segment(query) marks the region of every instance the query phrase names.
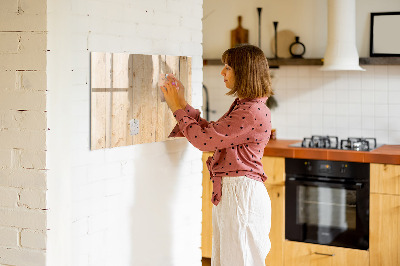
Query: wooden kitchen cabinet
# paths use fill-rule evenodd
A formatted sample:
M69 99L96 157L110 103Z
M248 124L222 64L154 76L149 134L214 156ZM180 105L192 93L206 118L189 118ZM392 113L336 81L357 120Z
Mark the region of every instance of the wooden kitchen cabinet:
M202 230L201 241L202 257L211 258L212 252L212 207L213 205L211 201L212 191L212 183L210 180L210 175L206 163L208 157L214 154L211 152L204 152L202 157L203 165L203 179L202 184L203 188L202 197Z
M285 180L285 158L281 157L276 157L264 156L262 159L263 168L268 178L265 183L271 202L271 230L269 235L271 243L271 249L266 259L266 266L272 266L283 265L284 236L285 234L285 187L284 188Z
M370 163L370 189L371 193L380 193L385 194L400 195L400 165L382 164L378 164Z
M287 266L355 266L364 266L369 265L369 255L368 251L345 248L313 244L290 241L286 240L284 244L285 248L284 249L285 254L284 265Z
M271 185L265 184L271 201L271 228L269 236L271 243L271 249L268 254L266 258L266 266L272 266L283 265L284 236L285 234L285 224L284 220L285 216L284 209L285 211L285 193L285 187L283 186Z
M370 176L371 182L370 207L370 266L389 266L400 265L400 183L400 165L378 164L370 164L371 170Z

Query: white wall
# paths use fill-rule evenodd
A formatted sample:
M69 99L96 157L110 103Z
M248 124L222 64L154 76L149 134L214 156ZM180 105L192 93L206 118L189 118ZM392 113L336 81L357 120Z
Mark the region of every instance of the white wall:
M380 144L400 144L400 66L388 66L368 65L365 72L340 71L336 72L321 72L318 66L282 66L278 69L272 69L274 91L279 107L272 111L272 124L277 130L277 137L283 139L300 139L314 135L336 135L340 138L355 137L376 137ZM248 9L249 3L235 1L230 3L233 7L232 12L227 12L227 2L205 0L204 7L203 31L204 35L204 58L219 58L223 51L229 47L230 40L229 31L236 27L236 16L243 15L244 22L252 18L252 23L242 25L250 30L250 42L257 45L258 19L257 11L258 3L263 9L263 23L268 23L264 29L276 19L283 25L281 29L291 29L300 35L307 48L306 57L323 57L326 44L326 17L321 15L327 11L326 7L327 1L291 1L287 0L279 2L266 1L256 2ZM391 0L379 1L363 1L357 0L357 46L361 57L369 57L369 12L400 11L400 2ZM227 110L233 99L224 95L227 91L220 75L222 66L204 66L204 82L210 93L210 109L217 112L210 115L210 120L217 120ZM269 33L263 34L262 48L266 55L272 56L271 50L267 45L267 40L274 37L272 25Z
M33 5L28 1L0 1L0 265L44 265L46 258L46 220L47 216L46 205L46 106L46 0L40 0Z
M249 30L249 44L258 45L258 7L262 7L261 20L261 47L267 57L273 56L274 30L273 21L279 21L277 31L290 31L300 37L300 41L306 46L306 52L304 56L308 58L320 58L324 56L327 38L327 0L283 0L279 1L269 0L255 0L251 1L231 0L204 0L204 16L203 20L204 48L204 58L220 58L221 54L230 46L230 31L237 27L237 17L242 15L242 26ZM357 47L360 57L369 57L370 12L377 12L400 11L400 2L397 0L384 0L380 1L372 0L356 0L356 39Z
M201 85L202 81L202 0L196 0L117 0L75 0L65 1L50 0L48 4L48 90L48 166L49 170L48 181L49 226L47 265L66 265L201 265L201 191L202 172L201 152L193 148L185 139L102 150L90 151L90 52L122 52L142 54L159 54L193 56L192 83L194 107L200 107L202 103Z

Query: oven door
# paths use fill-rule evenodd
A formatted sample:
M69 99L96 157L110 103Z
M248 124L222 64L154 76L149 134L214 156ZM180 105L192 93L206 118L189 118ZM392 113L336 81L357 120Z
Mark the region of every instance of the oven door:
M296 241L360 249L367 250L369 245L369 187L368 183L354 183L323 181L317 179L312 181L307 178L291 177L286 177L286 203L285 212L286 218L285 229L286 239Z

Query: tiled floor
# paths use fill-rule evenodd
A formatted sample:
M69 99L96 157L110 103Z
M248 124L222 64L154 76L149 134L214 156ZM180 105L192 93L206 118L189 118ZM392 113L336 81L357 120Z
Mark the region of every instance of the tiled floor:
M204 258L203 256L202 261L202 266L211 266L211 259L209 258Z

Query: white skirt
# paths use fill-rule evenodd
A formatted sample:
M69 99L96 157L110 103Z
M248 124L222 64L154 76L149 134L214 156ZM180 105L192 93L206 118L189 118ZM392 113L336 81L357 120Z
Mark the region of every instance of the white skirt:
M222 195L221 200L217 206L213 205L212 216L213 229L212 246L212 266L261 266L265 265L265 259L271 247L269 235L271 224L271 202L267 191L263 183L244 176L238 177L222 177Z

